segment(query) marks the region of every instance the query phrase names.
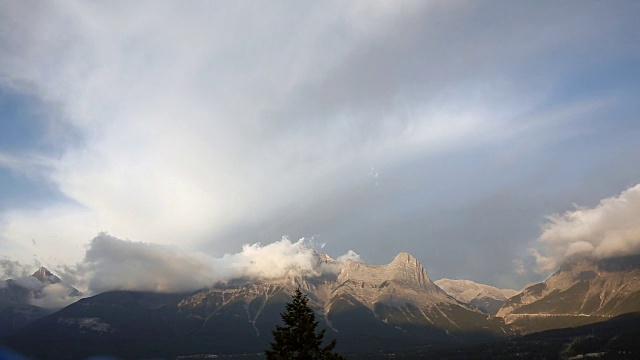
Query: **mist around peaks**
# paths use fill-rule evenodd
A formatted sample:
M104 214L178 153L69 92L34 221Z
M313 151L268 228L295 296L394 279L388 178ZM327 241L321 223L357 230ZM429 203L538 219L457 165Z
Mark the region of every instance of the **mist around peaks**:
M11 293L13 287L21 288L19 297L25 296L29 304L46 309L59 309L72 303L78 300L81 294L75 289L71 287L66 283L59 283L59 279L45 278L39 279L33 271L33 267L39 267L39 262L34 262L34 266L22 264L18 261L14 261L7 259L0 259L0 290L8 288ZM27 295L22 291L28 291Z
M313 240L303 238L292 242L287 236L265 246L259 243L243 245L241 252L214 257L204 253L189 251L173 246L124 240L105 233L101 233L88 244L84 260L74 266L57 269L62 278L68 280L89 295L114 290L123 290L174 293L187 292L239 279L254 281L266 281L295 276L314 277L339 273L344 262L350 260L361 261L357 253L350 251L334 260L326 255L318 253Z

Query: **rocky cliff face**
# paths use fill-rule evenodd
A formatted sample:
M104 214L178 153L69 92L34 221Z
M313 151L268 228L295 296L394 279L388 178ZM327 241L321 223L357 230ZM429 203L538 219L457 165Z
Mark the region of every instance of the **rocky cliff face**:
M329 274L322 277L301 277L291 276L276 281L264 282L252 282L239 286L215 287L203 290L181 301L178 305L181 312L195 318L210 319L234 307L236 312L247 319L253 326L257 334L264 333L259 327L265 308L270 304L287 302L291 293L299 287L308 295L311 305L316 311L320 319L329 329L340 333L340 323L344 323L344 316L348 313L358 313L360 317L384 327L391 325L400 328L408 324L433 326L446 331L465 331L472 328L487 329L491 332L503 332L504 328L494 319L490 319L473 307L458 301L447 294L431 281L425 269L416 258L406 253L399 253L390 264L375 266L349 260L345 263L337 276ZM350 328L352 323L343 324Z
M591 259L579 259L563 265L559 270L543 282L529 286L520 293L506 301L497 315L516 328L524 332L530 332L562 327L570 327L605 320L620 314L640 311L640 256L632 256L598 261Z
M348 261L338 276L332 290L333 297L343 294L349 294L370 308L377 303L383 303L391 305L402 304L407 302L428 304L441 303L455 303L455 301L431 281L426 271L416 258L406 253L399 253L390 264L378 266L369 265L353 261Z
M489 333L498 333L505 334L507 330L500 321L487 316L473 307L458 301L446 293L431 281L426 271L419 261L409 254L400 252L388 265L373 266L351 261L347 262L338 276L335 284L331 285L331 296L325 307L326 320L339 332L341 325L352 332L356 332L344 320L345 314L358 313L371 319L371 326L375 325L376 321L392 326L403 331L415 327L424 327L424 331L436 329L443 330L450 334L476 331L480 328Z
M47 269L45 267L41 267L33 273L32 276L33 277L44 283L53 284L60 283L61 279L52 273Z

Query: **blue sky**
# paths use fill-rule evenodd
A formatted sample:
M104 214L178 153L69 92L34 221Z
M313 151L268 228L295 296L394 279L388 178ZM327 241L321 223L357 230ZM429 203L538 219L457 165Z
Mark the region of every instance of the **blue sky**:
M25 264L71 265L83 262L88 245L101 231L131 241L178 247L217 258L242 251L242 244L273 243L283 236L312 238L334 257L354 249L367 263L386 263L403 250L421 260L433 278L463 278L516 289L546 276L576 242L592 244L594 255L619 253L600 246L619 234L621 224L593 220L594 214L637 211L619 204L631 201L640 177L640 25L640 3L632 1L500 2L447 1L261 2L212 3L208 2L41 2L33 5L10 1L0 4L0 211L0 257ZM565 226L582 235L568 238L556 231ZM573 215L553 223L554 214ZM624 250L636 252L635 240Z

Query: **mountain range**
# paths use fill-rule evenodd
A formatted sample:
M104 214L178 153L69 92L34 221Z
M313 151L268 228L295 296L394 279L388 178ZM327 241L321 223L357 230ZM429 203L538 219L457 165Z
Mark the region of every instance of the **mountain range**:
M609 320L620 314L640 311L638 276L640 272L640 256L597 261L582 259L566 264L544 282L529 286L519 293L463 280L441 279L434 283L418 260L406 253L400 253L387 265L370 265L350 260L341 264L325 255L317 254L316 262L340 270L319 276L292 271L280 279L268 281L241 279L184 294L165 294L125 291L113 291L82 299L54 313L43 316L0 340L3 344L35 358L78 359L98 354L129 358L172 358L205 354L257 354L269 346L271 334L294 290L299 288L306 294L327 340L338 338L338 350L351 357L371 358L389 353L433 354L434 349L460 349L477 344L497 343L515 336L550 329L570 327ZM55 276L40 269L45 279Z

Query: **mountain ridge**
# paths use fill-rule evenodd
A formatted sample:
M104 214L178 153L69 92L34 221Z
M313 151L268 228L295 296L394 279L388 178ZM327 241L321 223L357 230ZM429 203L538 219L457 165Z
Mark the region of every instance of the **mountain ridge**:
M500 289L490 285L482 284L470 280L450 279L444 278L435 281L435 284L447 293L459 301L470 304L475 306L483 312L490 315L495 315L506 301L509 298L517 294L518 290L508 289Z
M422 263L408 253L399 253L386 265L370 265L354 260L339 262L323 254L315 254L324 271L301 272L292 267L280 278L265 280L237 279L227 283L220 283L190 293L164 294L124 291L112 291L83 299L55 313L37 320L1 341L30 356L41 357L62 342L68 345L66 349L57 349L56 358L83 358L100 353L126 358L181 356L199 354L231 354L259 352L267 347L271 339L271 333L295 290L299 288L309 297L309 305L315 312L321 329L326 330L326 340L337 339L339 352L358 354L377 354L442 346L455 348L458 344L481 343L519 333L526 334L543 330L582 325L607 320L619 313L639 311L640 285L636 286L640 273L640 258L609 259L605 261L582 260L565 264L544 282L531 285L508 299L510 292L470 281L443 279L433 283ZM474 300L489 299L485 294L505 303L497 314L481 311L481 305ZM440 287L453 284L458 285L457 299ZM600 296L598 306L590 307L596 293ZM129 343L136 343L136 349L126 349ZM42 269L43 278L50 279L49 275ZM472 301L462 301L464 295ZM31 340L38 336L37 345Z
M149 294L121 291L105 293L81 300L56 313L35 321L7 340L9 345L32 356L40 356L55 340L76 344L69 348L72 357L85 357L93 354L83 352L88 343L103 352L122 357L133 357L128 353L114 353L114 346L100 345L125 341L134 341L144 348L162 345L167 354L174 351L175 356L196 353L232 353L263 350L271 340L271 331L280 320L280 315L295 289L300 288L310 297L309 305L315 312L321 328L326 329L327 339L338 338L339 348L345 351L389 351L428 344L501 336L509 332L501 320L482 313L472 306L459 302L434 284L420 262L408 253L399 253L390 263L383 265L368 265L351 259L345 262L339 273L329 272L316 276L295 276L290 272L281 278L268 281L249 281L215 285L187 294ZM35 346L30 339L39 335L39 342ZM143 357L156 356L155 352L148 352ZM142 331L152 325L153 329Z
M559 269L543 282L531 285L518 294L507 300L496 316L505 318L505 322L524 332L540 331L559 327L557 323L565 323L565 327L583 325L591 322L602 321L622 314L640 311L640 256L629 256L600 260L589 258L577 258L562 265Z

